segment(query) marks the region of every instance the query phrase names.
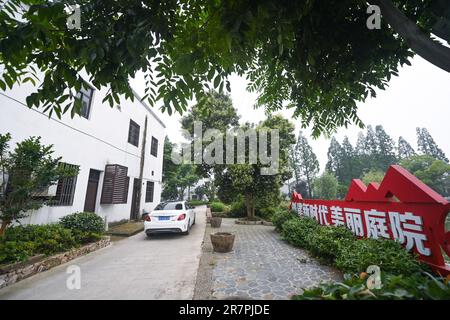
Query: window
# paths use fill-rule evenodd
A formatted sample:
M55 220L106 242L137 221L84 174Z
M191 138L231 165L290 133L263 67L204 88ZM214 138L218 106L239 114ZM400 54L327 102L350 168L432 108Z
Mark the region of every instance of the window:
M140 127L137 123L132 120L130 120L129 130L128 137L128 142L133 145L137 147L138 147L139 143L139 135Z
M153 202L154 194L154 182L152 181L147 181L146 187L146 191L145 202Z
M151 144L151 154L156 157L157 157L158 149L158 140L156 138L152 137Z
M156 206L154 210L183 210L183 204L180 202L168 202L166 203L161 203Z
M84 83L81 87L81 90L77 93L76 97L81 100L81 105L80 116L85 117L83 118L89 119L93 98L93 94L94 90L88 84Z
M105 169L103 185L101 199L101 204L122 204L127 203L129 184L129 178L127 175L128 168L123 166L117 165L106 165Z
M57 184L56 193L55 197L49 202L49 205L54 206L71 206L73 203L76 185L77 180L77 176L72 176L74 177L69 177L60 179ZM77 169L78 166L70 164L64 163L59 164L65 168L70 168Z

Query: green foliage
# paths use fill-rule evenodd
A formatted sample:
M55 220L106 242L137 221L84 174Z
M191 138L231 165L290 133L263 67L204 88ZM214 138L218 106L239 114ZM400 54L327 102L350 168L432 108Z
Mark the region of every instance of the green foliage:
M340 248L339 253L336 258L335 263L337 268L347 273L356 273L365 271L369 265L376 265L380 267L383 272L395 274L410 274L421 270L421 265L413 255L408 252L396 241L381 239L361 239L350 242Z
M25 260L29 257L32 256L36 249L36 246L34 242L27 242L5 241L0 241L0 264L12 263Z
M367 277L354 275L344 275L344 282L324 283L316 287L310 288L306 290L300 295L296 295L291 298L294 300L420 300L446 300L450 299L450 282L446 279L440 277L436 277L428 273L418 273L411 275L407 274L399 275L394 275L388 274L381 272L382 285L381 289L368 289L366 285L367 281Z
M167 173L166 180L163 186L163 190L161 195L162 199L167 200L172 200L183 199L184 194L186 189L194 185L201 177L196 173L196 169L194 165L182 163L182 164L176 166L173 172Z
M416 155L416 153L412 146L402 137L400 136L398 140L397 154L397 158L400 160Z
M333 226L321 226L313 230L306 239L308 248L310 252L321 260L327 263L333 263L338 255L340 255L340 251L341 247L346 247L351 242L355 242L355 237L350 230L345 227L341 226L337 227Z
M372 182L381 183L384 177L384 172L380 171L369 171L363 175L361 180L367 185Z
M211 202L210 205L211 211L214 212L224 212L226 208L226 205L220 202Z
M249 80L248 90L258 92L257 106L263 106L270 112L288 106L295 109L294 116L301 118L303 127L312 123L314 136L353 123L361 125L357 112L357 104L376 95L376 89L385 89L392 76L398 75L398 66L408 64L413 54L404 40L382 20L383 26L375 32L368 32L366 25L366 4L356 0L343 0L330 2L290 1L263 1L256 4L252 1L227 2L207 1L167 1L151 3L114 1L107 6L101 0L81 0L77 3L82 7L82 28L68 30L65 3L45 0L28 1L10 0L1 9L2 27L0 31L0 63L6 67L0 78L0 88L4 90L16 84L39 83L38 70L45 74L42 85L26 99L29 106L40 106L59 115L72 109L73 116L80 108L80 102L68 91L79 91L82 81L79 70L86 70L96 88L107 87L111 88L103 99L111 105L118 104L120 94L130 99L134 98L129 81L141 70L145 76L145 99L151 106L163 104L162 111L183 113L190 99L200 101L212 86L220 91L230 90L230 83L226 78L233 73L245 75ZM443 10L437 10L437 5L424 1L394 0L395 5L428 35L437 18L444 17Z
M334 175L327 172L324 172L322 175L314 180L314 197L320 199L333 200L337 198L338 190L338 181Z
M317 157L314 152L307 139L300 130L298 137L297 142L294 149L292 158L293 168L296 177L304 178L307 185L308 197L312 199L313 182L318 173L320 168L319 163Z
M80 225L82 229L72 229L66 228L61 224L36 225L16 226L8 228L0 242L0 264L12 263L25 260L35 255L40 254L50 255L66 251L84 244L100 240L102 236L101 232L89 231L86 229L99 230L99 228L94 226L81 223ZM76 226L72 222L71 226Z
M282 231L282 227L285 222L289 220L297 218L297 216L294 211L288 210L278 210L272 217L272 222L274 225L277 231Z
M277 229L281 229L281 235L286 241L295 246L308 250L314 255L324 262L335 265L339 269L347 273L356 273L365 271L369 265L378 265L383 272L394 274L410 274L422 270L423 266L417 261L415 257L404 249L398 242L385 239L357 239L346 227L324 226L319 225L316 220L304 217L296 218L285 211L276 214L273 221Z
M245 217L247 214L245 205L244 201L242 197L240 197L230 204L230 217L237 218Z
M295 246L302 248L309 249L309 245L308 238L320 227L314 219L308 218L300 218L296 219L290 219L283 223L282 228L281 234L284 240Z
M72 176L78 173L76 169L68 169L63 166L59 165L61 158L53 158L53 145L46 146L41 144L40 137L31 137L23 141L18 143L15 149L7 155L6 153L10 136L11 135L0 135L0 149L1 153L0 166L0 172L8 174L8 185L6 186L2 176L2 189L5 190L4 195L0 197L0 220L2 220L2 227L0 230L0 236L10 223L26 216L28 211L33 209L37 209L45 204L46 199L41 199L35 196L38 193L57 182L60 178Z
M430 187L437 192L445 196L450 194L450 165L444 161L435 159L433 157L426 155L416 155L401 161L400 164L402 166L413 174L419 179Z
M293 133L294 125L288 120L279 115L270 116L256 127L256 131L260 131L270 129L279 129L279 148L278 169L272 174L264 174L264 170L269 166L260 163L254 164L249 164L247 158L245 164L235 164L227 165L226 170L219 170L215 172L216 181L220 191L220 198L235 201L239 196L243 196L248 218L254 218L257 213L257 209L267 208L271 206L269 203L279 203L280 199L280 189L283 182L290 178L291 174L288 165L288 154L289 146L295 141L295 137ZM245 132L249 127L244 125L241 129ZM246 150L245 155L248 156L248 143L246 143Z
M188 201L188 204L192 206L199 206L209 204L209 201L197 200L193 200L195 199Z
M65 216L60 219L60 224L65 228L73 230L77 230L86 232L103 233L104 231L104 222L102 218L95 213L87 212L78 212L80 213L75 213Z
M3 238L0 242L0 264L15 262L27 259L27 258L37 254L42 254L49 255L67 250L76 246L77 244L76 240L70 230L64 228L58 224L54 224L50 225L32 225L12 227L7 229Z
M417 138L417 142L419 151L424 155L427 155L435 159L440 160L448 164L449 161L445 154L438 146L426 128L416 128Z

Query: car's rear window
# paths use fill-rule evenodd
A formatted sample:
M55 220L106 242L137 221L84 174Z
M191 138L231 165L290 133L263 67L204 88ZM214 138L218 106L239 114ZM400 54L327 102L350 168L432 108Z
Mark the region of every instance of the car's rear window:
M182 203L170 202L168 203L161 203L156 206L154 210L183 210L183 206Z

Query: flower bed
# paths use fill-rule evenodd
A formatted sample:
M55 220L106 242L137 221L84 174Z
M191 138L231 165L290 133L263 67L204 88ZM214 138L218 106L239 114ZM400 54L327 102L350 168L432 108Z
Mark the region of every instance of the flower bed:
M316 257L324 263L332 265L346 273L344 284L340 283L330 283L306 290L303 294L293 297L295 299L416 299L433 298L433 294L417 294L417 290L413 290L413 286L423 286L436 293L435 298L450 297L450 286L449 279L444 279L438 276L431 276L429 266L422 263L414 256L408 252L397 242L387 239L357 239L346 227L321 226L314 219L297 216L288 211L274 214L273 221L277 230L281 232L283 239L295 246L308 250ZM366 286L369 275L365 271L371 264L379 267L381 271L382 289L369 290ZM353 294L357 291L361 294Z
M2 238L0 238L0 287L13 283L19 280L41 271L46 270L55 265L61 264L82 254L96 250L109 244L109 238L103 237L104 227L102 218L93 213L86 213L82 212L69 215L61 219L59 223L43 225L35 225L17 226L8 228Z
M42 254L32 257L26 261L17 262L12 264L0 266L0 289L13 284L19 281L41 272L45 271L81 256L107 246L110 244L110 237L103 237L101 240L85 245L81 247L69 250L65 252L50 256L46 256Z

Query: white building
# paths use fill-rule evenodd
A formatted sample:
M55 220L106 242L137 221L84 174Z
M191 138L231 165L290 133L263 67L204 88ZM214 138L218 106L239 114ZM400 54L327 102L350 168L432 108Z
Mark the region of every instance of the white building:
M52 204L31 212L27 218L23 219L23 223L39 224L55 222L62 216L76 212L85 211L95 212L110 222L139 218L143 210L150 210L160 201L165 125L148 106L140 102L139 96L133 101L122 99L119 107L111 108L108 103L101 103L107 89L99 91L92 87L79 93L83 102L82 116L76 116L72 119L69 112L60 119L54 116L50 117L38 109L30 109L26 106L25 99L35 89L30 86L17 86L12 90L4 92L0 91L0 134L10 133L12 137L9 149L14 149L16 143L32 136L40 136L43 144L53 144L56 157L61 155L64 164L78 166L79 172L77 177L62 180L48 190L48 195L53 196ZM138 188L141 188L141 196L138 200ZM142 173L142 185L139 179Z

